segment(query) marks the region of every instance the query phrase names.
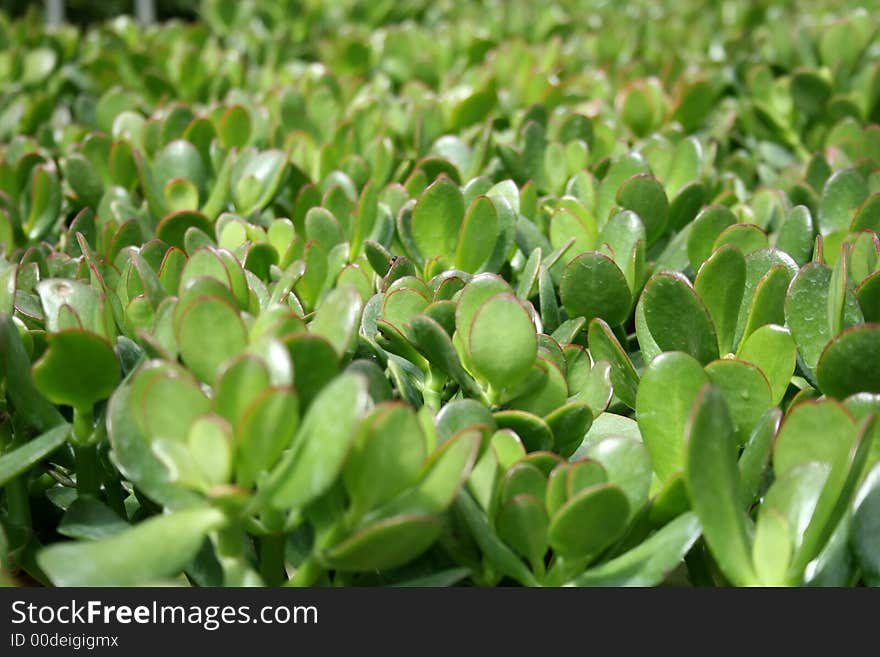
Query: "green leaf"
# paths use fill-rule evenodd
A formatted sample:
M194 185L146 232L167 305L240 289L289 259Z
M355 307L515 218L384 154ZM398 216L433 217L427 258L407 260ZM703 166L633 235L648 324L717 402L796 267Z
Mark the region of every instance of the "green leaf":
M58 533L70 538L86 540L100 540L120 533L128 529L130 525L115 512L98 500L88 497L79 497L69 507L62 518L58 526Z
M510 577L525 586L539 586L538 581L532 573L508 546L503 543L490 528L483 512L470 495L466 492L460 492L457 497L455 503L456 510L462 515L463 519L479 548L497 571Z
M630 509L626 496L618 486L611 484L600 484L580 491L575 497L569 499L553 516L549 529L549 542L554 551L563 556L573 558L584 558L595 555L621 536L626 527Z
M316 397L327 384L335 377L339 370L339 358L335 349L327 340L319 336L306 333L294 333L284 337L284 343L287 348L294 366L295 378L295 386L303 409L308 408Z
M45 431L64 422L63 418L56 408L37 389L31 374L31 365L17 328L11 316L5 315L0 323L0 373L6 381L6 392L16 411L29 424L39 431Z
M852 415L839 403L831 400L801 402L792 408L783 422L774 445L773 462L775 472L780 475L797 465L801 465L813 461L825 463L836 469L843 467L855 442L856 424Z
M504 410L495 412L493 416L499 428L504 429L510 429L517 435L528 452L548 450L553 446L553 435L551 430L543 419L528 412L517 410Z
M355 438L355 433L362 417L366 413L370 400L365 381L355 374L343 374L326 386L314 400L309 408L295 437L292 447L271 474L266 486L272 505L280 509L299 509L328 490L340 473Z
M270 386L270 377L268 369L262 360L255 355L247 354L242 354L227 362L218 373L217 379L213 382L215 412L230 422L233 426L237 424L245 410L260 394Z
M44 549L37 556L37 562L55 586L63 587L82 586L135 586L153 583L163 578L178 575L199 550L208 532L220 528L227 520L219 510L203 508L171 513L149 519L126 531L98 541L59 543Z
M685 481L693 508L702 523L704 536L722 572L736 585L746 585L756 582L756 577L751 556L751 522L740 504L741 495L736 456L736 442L732 418L721 392L711 386L703 386L696 399L685 432Z
M757 366L766 377L771 386L772 394L772 403L777 406L782 400L787 390L796 365L797 348L788 330L775 324L766 324L757 329L741 342L738 351L738 358Z
M513 295L501 294L493 297L484 303L474 317L467 334L467 343L472 363L478 374L499 390L512 388L531 368L537 353L537 341L535 329L528 314Z
M648 500L651 483L652 469L650 454L642 442L631 437L611 436L590 445L582 455L595 460L603 466L607 474L607 481L620 487L628 499L631 518L644 507Z
M299 412L297 396L290 390L282 388L268 388L245 409L236 427L236 449L235 464L237 481L241 486L249 488L256 482L260 474L272 467L285 448L289 446L299 423Z
M817 217L817 222L820 234L827 235L836 230L847 230L852 223L855 209L867 198L869 191L864 178L856 169L844 169L834 173L826 182L822 191Z
M785 300L785 324L789 328L798 348L800 357L810 372L814 373L823 350L833 336L828 320L827 308L829 289L832 274L830 268L820 263L814 262L808 264L801 269L790 284ZM854 297L848 294L844 310L845 327L861 323L860 311Z
M255 157L236 160L236 166L240 161L244 162L233 182L233 197L236 208L241 215L248 215L253 212L265 208L275 196L288 168L288 158L286 154L278 150L270 150L259 153Z
M663 353L653 360L646 369L639 386L636 404L636 418L645 444L651 455L654 470L662 481L666 481L684 467L684 452L683 443L686 425L697 395L702 386L709 382L709 377L694 358L681 352Z
M880 325L862 325L848 329L833 339L823 351L817 366L817 377L820 388L824 394L838 399L842 399L858 392L880 392L880 374L876 366L880 359Z
M853 504L852 537L853 550L864 572L871 578L874 583L880 581L880 465L876 465L867 475L855 497Z
M220 142L224 148L229 149L235 147L241 148L247 145L251 135L252 129L250 116L245 108L238 105L227 108L221 117L217 126L217 132Z
M744 506L749 507L759 494L770 460L772 446L782 418L782 413L778 408L772 408L763 416L754 429L739 458L741 500Z
M563 456L569 456L580 446L593 420L593 414L589 407L584 402L572 402L562 406L547 414L545 420L553 433L556 450Z
M360 296L353 286L342 286L331 291L318 307L312 321L309 325L309 332L323 337L333 346L337 353L341 357L352 348L357 336L357 330L360 324L363 305Z
M457 185L448 178L441 177L427 188L419 199L412 213L412 235L421 256L426 259L438 255L451 260L456 248L465 212L465 205L463 197Z
M457 248L455 254L455 268L471 273L477 273L492 254L499 237L499 221L498 214L492 201L486 196L478 196L468 207L461 225Z
M618 266L606 255L596 252L588 252L575 257L565 268L559 286L559 291L562 303L570 317L581 316L588 320L598 317L603 319L612 326L622 324L628 317L631 305L631 297L626 278Z
M756 525L752 556L757 581L766 586L780 586L784 584L787 571L793 550L793 540L789 526L784 516L769 506L761 508Z
M119 381L121 371L118 359L111 345L102 337L84 330L71 329L47 335L48 349L32 368L35 386L53 403L68 405L80 410L90 410L95 403L110 396Z
M689 282L682 274L666 272L655 275L646 286L643 295L645 319L648 330L659 347L664 351L682 351L691 355L703 364L718 358L718 342L713 324L706 307Z
M772 391L766 378L756 366L740 360L724 359L711 362L705 369L712 384L719 390L728 406L733 421L736 444L740 446L745 444L760 419L772 406Z
M595 361L605 360L611 364L610 374L614 392L622 402L631 408L635 408L639 378L628 355L622 347L606 322L601 319L597 318L590 322L588 333L588 340L592 356Z
M549 519L541 501L529 495L522 494L513 497L505 502L498 511L495 523L496 532L501 539L532 564L537 564L541 562L548 547L547 535L549 524Z
M204 296L196 299L184 307L175 326L175 332L181 356L185 364L204 382L213 381L221 364L229 358L241 352L247 346L247 332L237 310L225 300L215 297Z
M641 587L656 586L679 564L700 536L702 530L698 517L693 513L685 513L672 521L631 550L609 561L587 570L565 585L582 587L593 586L605 587L616 586Z
M416 558L433 544L440 534L440 523L431 516L406 515L381 520L362 528L342 542L321 553L321 560L330 568L345 571L362 571L385 570L400 566Z
M724 206L718 205L713 205L702 210L694 220L687 238L687 251L688 259L694 271L698 271L703 263L712 255L715 242L724 229L736 223L736 219L731 210Z
M739 248L730 245L719 248L702 263L694 282L694 288L705 304L717 332L719 353L726 354L731 352L741 303L745 286L746 264L745 258Z
M644 225L648 244L654 244L665 231L667 223L669 204L663 187L658 180L649 174L637 174L624 182L617 191L616 201L620 206L636 213Z
M473 379L464 369L453 343L448 334L436 321L425 315L417 315L410 320L406 333L406 337L419 352L435 367L455 380L468 395L479 396L480 392L476 383Z
M16 448L0 455L0 487L4 486L13 478L25 472L48 456L65 442L70 434L70 424L64 423L30 440Z
M388 403L377 408L362 426L342 473L343 482L351 500L353 517L360 517L363 513L388 501L416 482L426 455L425 438L415 413L408 407L399 403Z

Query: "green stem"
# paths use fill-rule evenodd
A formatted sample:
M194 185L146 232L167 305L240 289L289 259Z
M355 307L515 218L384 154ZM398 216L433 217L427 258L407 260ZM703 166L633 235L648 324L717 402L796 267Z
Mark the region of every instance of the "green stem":
M286 580L285 557L285 536L281 534L268 534L260 539L260 573L266 585L273 587L279 586Z
M323 568L314 556L310 555L298 568L291 579L284 585L294 587L307 587L316 585L319 580L324 576L325 572Z
M91 408L86 409L74 409L73 420L73 436L75 444L84 445L93 441L94 425L94 416Z
M80 496L88 495L98 497L100 490L100 476L97 449L96 445L78 444L75 448L77 491Z
M424 403L432 412L437 413L442 405L442 389L445 382L445 377L441 374L437 373L434 369L429 367L427 371L422 389Z
M218 531L215 536L215 546L216 554L224 575L224 585L232 587L241 586L252 578L252 571L245 557L244 546L244 535L239 525L235 523Z
M7 510L9 522L13 525L25 528L32 528L30 504L28 492L27 481L28 474L25 473L10 480L4 488L6 494Z

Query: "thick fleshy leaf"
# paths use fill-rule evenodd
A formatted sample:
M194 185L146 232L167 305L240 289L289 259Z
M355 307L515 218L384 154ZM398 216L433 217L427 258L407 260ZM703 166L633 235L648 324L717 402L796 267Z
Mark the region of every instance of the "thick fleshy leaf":
M360 296L353 286L342 286L331 291L318 307L309 328L310 333L323 337L333 346L340 358L353 346L360 323L362 308L362 302Z
M63 423L34 438L12 450L0 455L0 486L4 486L13 478L25 472L48 456L65 442L70 434L70 425Z
M756 366L766 377L771 386L772 394L772 402L775 406L782 401L795 369L797 349L789 331L783 327L773 324L767 324L760 327L741 342L738 351L739 358Z
M738 446L744 445L762 416L772 407L772 391L768 380L756 366L741 360L723 359L711 362L705 369L712 383L722 395L728 407L733 422L736 442Z
M346 571L368 571L389 569L405 564L420 555L436 540L440 533L440 523L432 516L403 515L378 521L361 529L343 541L321 554L322 561L331 568Z
M255 483L260 473L271 468L283 451L289 446L298 426L299 418L298 398L291 390L283 388L269 388L246 408L236 426L236 454L235 461L237 482L242 486L249 487Z
M36 386L32 377L30 361L17 328L11 316L5 315L0 320L0 372L6 380L6 392L15 409L27 423L40 431L47 431L65 421L56 408L43 396Z
M880 392L880 374L876 365L880 360L880 325L861 325L845 331L832 340L822 353L817 366L817 377L821 391L831 397L842 399L858 392Z
M365 381L355 374L346 374L337 378L323 389L310 406L294 439L293 446L271 474L266 486L274 506L278 508L298 509L315 499L331 486L341 471L355 437L355 433L362 417L367 410L370 401Z
M492 254L499 237L499 223L498 214L492 201L487 196L479 196L468 207L461 225L457 248L455 254L455 268L471 273L476 273Z
M645 320L651 335L659 347L665 351L682 351L691 355L699 361L705 364L718 357L718 342L713 324L705 305L686 278L682 274L662 273L653 277L646 286L643 295Z
M202 381L209 382L213 381L220 366L224 361L242 351L247 344L247 332L237 310L225 301L219 298L206 296L198 298L186 306L176 323L175 332L182 359Z
M524 377L534 362L537 351L536 333L529 316L514 296L503 294L492 297L483 304L474 317L467 334L467 341L471 362L479 374L498 390L511 387Z
M852 542L854 552L862 568L872 579L875 584L880 580L880 465L876 465L865 478L854 500L853 507Z
M501 539L532 564L539 564L548 548L547 535L549 524L549 518L540 499L528 495L522 494L509 499L498 511L495 523L495 529Z
M687 424L685 440L685 480L693 508L700 519L704 536L722 572L736 585L747 585L756 581L752 560L750 521L740 503L741 496L736 457L736 442L733 421L722 393L712 386L704 386L697 397Z
M611 326L623 323L629 314L631 303L631 298L626 278L618 266L606 255L596 252L588 252L575 257L565 268L560 282L559 291L563 306L571 317L581 316L589 321L595 317L603 318Z
M803 267L791 283L786 296L785 307L785 322L797 344L800 358L811 372L815 372L820 357L825 347L833 336L829 324L827 311L829 290L832 274L830 269L823 264L814 262ZM845 327L854 326L862 321L860 309L854 297L848 294L845 301L844 312L844 323Z
M567 585L582 587L623 586L638 587L657 586L680 563L701 534L702 527L695 513L685 513L675 519L637 546L618 557L587 570L570 581Z
M868 188L862 175L854 169L844 169L834 173L827 181L822 191L817 218L818 227L821 234L826 236L834 230L847 229L853 221L854 211L865 199L868 195Z
M798 404L790 411L782 425L774 445L773 458L774 469L780 475L795 466L813 461L829 464L832 468L842 468L854 443L856 432L856 424L852 415L839 403L829 400L822 401L809 401Z
M595 361L605 360L610 363L611 369L610 374L614 392L630 409L635 407L639 378L628 355L620 344L608 325L604 320L597 318L589 324L588 337L591 355Z
M359 517L368 510L386 502L416 482L426 454L425 438L414 412L403 404L389 403L378 408L363 425L344 468L342 475L346 490L352 502L354 516Z
M726 206L714 205L706 208L699 213L695 219L687 236L687 256L693 270L698 271L703 263L712 255L715 242L724 229L736 223L736 217Z
M585 450L584 456L594 459L603 466L607 474L607 481L620 487L628 499L631 517L644 507L647 502L651 483L652 468L650 454L642 442L630 437L611 436L593 444Z
M639 174L630 178L622 184L618 190L616 200L619 205L636 213L644 225L648 243L653 244L662 235L666 228L669 205L664 188L657 179L648 174Z
M760 492L770 462L772 445L782 418L782 412L777 408L772 408L761 419L753 431L739 458L741 501L745 507L750 506Z
M84 330L71 329L47 335L48 349L33 367L33 377L35 385L46 398L57 404L69 405L79 410L89 411L96 402L108 398L118 384L121 372L118 359L111 346L104 338Z
M549 529L549 542L554 551L564 556L574 558L585 558L596 554L621 536L626 526L629 515L629 505L626 496L618 486L611 484L601 484L581 491L575 497L568 500L553 516Z
M426 259L432 256L441 256L451 259L455 252L465 212L464 199L457 185L448 178L442 177L427 188L418 201L412 213L412 235L421 256Z
M717 250L702 263L694 282L694 288L706 306L717 333L720 355L731 353L741 303L745 285L746 271L746 261L741 251L733 246L724 246Z
M44 549L37 556L37 562L55 586L134 586L155 583L163 578L177 576L196 554L209 531L222 527L226 520L224 514L216 509L203 508L176 512L151 518L128 530L98 541L59 543Z
M636 417L644 442L650 453L654 470L662 481L666 481L684 467L684 452L683 445L686 423L698 393L702 386L710 381L708 375L694 358L681 352L669 352L655 358L646 369L639 386L636 404Z

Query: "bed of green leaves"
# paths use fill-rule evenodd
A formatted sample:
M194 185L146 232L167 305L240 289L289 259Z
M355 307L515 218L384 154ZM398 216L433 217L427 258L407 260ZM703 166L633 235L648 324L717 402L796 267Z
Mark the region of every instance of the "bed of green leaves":
M69 26L49 33L32 17L0 24L0 552L4 569L22 581L56 585L653 585L868 585L880 583L880 45L880 16L851 3L675 2L662 3L380 2L203 2L200 22L162 24L143 31L124 17L82 32Z

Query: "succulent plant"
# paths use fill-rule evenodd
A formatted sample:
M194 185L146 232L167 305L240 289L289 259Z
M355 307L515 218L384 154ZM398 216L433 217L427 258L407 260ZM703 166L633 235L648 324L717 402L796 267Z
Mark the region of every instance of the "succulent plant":
M564 2L539 10L526 3L239 3L204 0L197 23L167 22L143 30L129 19L44 32L32 17L0 20L0 318L0 555L4 569L47 585L448 585L599 586L707 585L842 586L880 583L880 54L873 43L880 14L838 2L811 6L633 2L625 20L609 5L584 13Z

